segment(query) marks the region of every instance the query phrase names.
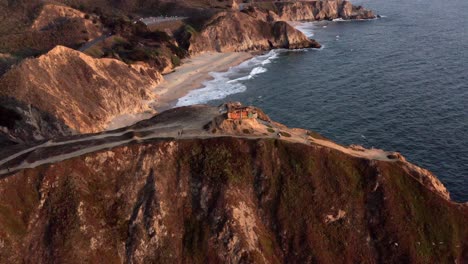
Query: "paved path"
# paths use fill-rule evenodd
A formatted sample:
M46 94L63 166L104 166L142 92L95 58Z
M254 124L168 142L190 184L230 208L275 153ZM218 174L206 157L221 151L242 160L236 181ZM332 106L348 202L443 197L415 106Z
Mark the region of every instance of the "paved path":
M188 19L188 17L179 17L175 16L171 17L160 16L158 17L153 17L141 18L140 21L144 23L148 26L166 22L177 21Z
M90 48L96 44L97 44L103 41L112 36L112 34L110 33L103 35L88 42L78 49L81 52L83 52Z

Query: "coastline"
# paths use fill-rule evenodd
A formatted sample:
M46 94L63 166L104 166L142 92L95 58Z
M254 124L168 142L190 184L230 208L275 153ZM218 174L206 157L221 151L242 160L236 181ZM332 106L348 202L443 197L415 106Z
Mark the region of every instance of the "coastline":
M187 95L190 91L198 89L203 87L203 83L212 79L211 72L226 72L232 67L236 66L254 57L255 54L247 52L230 52L226 53L208 52L193 57L182 60L182 64L174 69L174 71L165 75L163 82L156 86L153 91L157 98L155 101L149 101L148 104L154 111L150 111L141 113L125 114L113 117L109 122L106 129L107 131L117 129L134 124L145 119L151 118L155 113L159 113L169 109L175 106L179 99Z
M210 52L195 56L191 58L184 59L181 66L175 68L175 71L164 76L164 81L155 88L155 93L157 97L156 101L153 104L153 108L159 113L172 107L177 103L178 99L186 95L191 91L197 89L202 88L204 82L212 79L211 72L225 72L229 70L229 68L236 66L247 60L251 59L254 55L247 52L238 52L220 53Z

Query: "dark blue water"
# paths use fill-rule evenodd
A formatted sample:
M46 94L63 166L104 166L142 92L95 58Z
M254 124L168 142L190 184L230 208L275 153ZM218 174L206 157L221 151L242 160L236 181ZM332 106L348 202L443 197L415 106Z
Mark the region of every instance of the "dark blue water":
M314 38L326 47L322 50L317 51L280 53L280 57L264 67L269 71L242 82L248 89L244 92L229 96L221 101L231 100L255 105L262 108L275 120L292 127L302 127L316 131L341 144L361 144L367 147L376 147L400 152L410 161L435 173L450 191L453 199L459 201L468 201L468 18L468 0L450 0L444 1L372 0L359 3L386 17L377 20L346 22L323 22L307 25L315 32ZM212 101L213 105L221 102Z

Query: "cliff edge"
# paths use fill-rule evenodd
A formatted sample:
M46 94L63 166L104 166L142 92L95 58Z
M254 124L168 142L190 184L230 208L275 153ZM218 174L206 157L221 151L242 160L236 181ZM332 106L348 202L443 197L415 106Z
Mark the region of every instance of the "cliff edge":
M130 127L100 134L76 136L47 141L33 146L14 146L2 153L0 159L0 258L8 262L28 262L45 263L51 260L68 263L93 262L121 263L176 262L204 263L212 262L247 263L301 263L306 262L329 263L359 262L376 263L461 263L468 258L467 205L453 203L442 184L429 172L407 162L397 153L354 146L340 146L311 131L288 128L272 121L258 109L251 107L230 115L226 107L191 106L169 110Z
M308 39L304 34L287 23L283 21L268 21L263 19L264 15L262 11L256 10L249 12L220 12L213 16L202 24L199 31L193 28L186 29L182 38L182 44L191 54L195 54L210 51L224 52L243 51L263 51L278 48L294 49L305 48L320 48L320 44L313 40Z

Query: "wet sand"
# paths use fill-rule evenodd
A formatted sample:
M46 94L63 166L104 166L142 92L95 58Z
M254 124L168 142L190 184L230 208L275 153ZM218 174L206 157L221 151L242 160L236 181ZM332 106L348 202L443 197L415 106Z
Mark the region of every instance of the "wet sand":
M177 67L174 72L164 75L164 81L155 87L154 92L157 97L156 101L148 102L149 106L159 113L169 109L176 105L178 99L184 96L192 90L203 87L203 82L212 79L210 72L222 72L227 71L231 67L238 65L244 61L253 57L255 55L245 52L239 52L221 53L209 52L190 58L184 59L181 66ZM145 119L151 118L156 113L153 111L142 113L126 114L115 116L109 123L106 130L112 130L128 126Z
M156 87L155 92L157 99L153 107L159 112L166 110L172 107L176 104L178 99L186 95L189 91L203 87L203 82L211 79L210 72L222 72L226 71L231 67L235 66L253 57L250 53L245 52L215 53L211 52L199 55L195 57L183 60L182 65L176 68L175 71L164 76L164 81Z

